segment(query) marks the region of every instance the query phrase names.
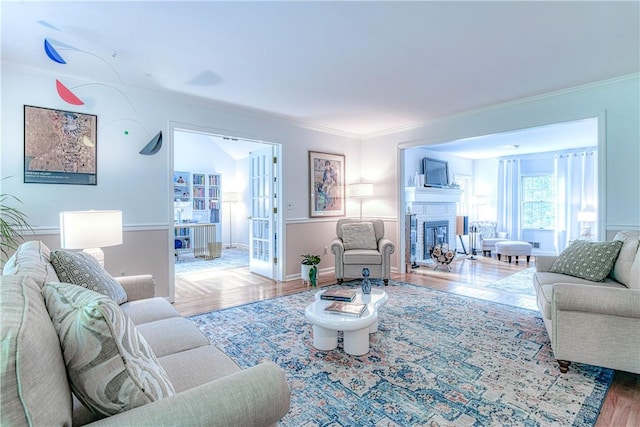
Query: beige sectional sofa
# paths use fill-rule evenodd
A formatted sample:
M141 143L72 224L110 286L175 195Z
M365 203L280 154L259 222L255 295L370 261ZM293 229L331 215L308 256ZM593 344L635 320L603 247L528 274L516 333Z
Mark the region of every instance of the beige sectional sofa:
M636 373L640 372L640 232L625 231L617 233L613 240L622 240L622 245L611 271L602 282L591 281L569 275L552 272L554 263L558 257L536 256L536 271L533 278L533 283L536 291L537 303L550 338L554 354L559 363L561 372L567 372L570 362L583 363Z
M30 425L95 425L132 426L139 425L168 426L184 425L195 426L260 426L276 424L290 409L290 392L283 370L270 361L242 370L226 355L212 345L193 323L181 317L165 298L154 297L154 280L148 275L116 278L126 292L127 301L119 306L155 354L155 358L168 378L173 394L107 417L100 417L83 406L71 391L64 351L47 308L50 302L43 297L58 279L50 260L50 250L41 242L31 241L22 244L5 266L0 284L1 298L2 362L0 424L13 426ZM78 285L57 285L79 289Z

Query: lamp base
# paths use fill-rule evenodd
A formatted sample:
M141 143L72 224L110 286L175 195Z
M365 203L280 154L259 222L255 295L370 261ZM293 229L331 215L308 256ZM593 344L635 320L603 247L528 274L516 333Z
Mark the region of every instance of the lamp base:
M87 248L82 251L92 256L97 260L100 265L100 266L104 268L104 252L99 248Z

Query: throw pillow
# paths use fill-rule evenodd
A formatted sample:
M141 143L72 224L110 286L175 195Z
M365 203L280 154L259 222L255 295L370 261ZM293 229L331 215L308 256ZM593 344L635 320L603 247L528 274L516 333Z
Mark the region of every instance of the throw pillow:
M345 250L360 249L377 249L377 241L374 229L373 224L369 222L364 222L360 223L353 223L343 224L341 227L342 239Z
M114 301L119 304L127 302L127 295L125 290L114 278L109 275L93 256L84 252L72 252L65 250L55 250L51 252L50 259L53 266L61 282L70 283L81 286L108 296Z
M601 242L575 241L562 252L554 262L550 270L551 272L564 274L596 282L603 281L610 272L620 251L622 245L622 241Z
M108 297L80 286L64 283L49 283L43 289L46 306L60 340L63 356L72 390L81 402L94 413L102 415L113 415L176 394L165 370L160 365L154 353L128 316L124 314L118 305Z

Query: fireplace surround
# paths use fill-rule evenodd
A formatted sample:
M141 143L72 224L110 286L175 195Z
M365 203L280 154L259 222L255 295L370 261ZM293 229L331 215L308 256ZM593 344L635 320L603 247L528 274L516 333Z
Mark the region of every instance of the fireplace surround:
M405 192L406 210L416 215L417 231L415 262L424 265L431 264L431 254L433 243L430 250L426 240L432 238L425 234L425 223L438 222L443 229L446 224L446 230L440 230L436 239L441 240L435 243L446 244L453 250L456 246L455 226L456 222L457 207L462 191L455 189L412 187L406 187Z

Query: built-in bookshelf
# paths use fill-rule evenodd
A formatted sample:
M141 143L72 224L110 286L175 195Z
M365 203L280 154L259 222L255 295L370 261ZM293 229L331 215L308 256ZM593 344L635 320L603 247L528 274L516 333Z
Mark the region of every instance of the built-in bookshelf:
M175 171L173 178L174 210L175 234L177 249L188 249L192 247L192 230L185 224L194 223L208 223L221 224L221 175L213 172L203 172ZM216 227L218 236L218 241L221 241L221 227ZM184 229L178 226L185 223Z

